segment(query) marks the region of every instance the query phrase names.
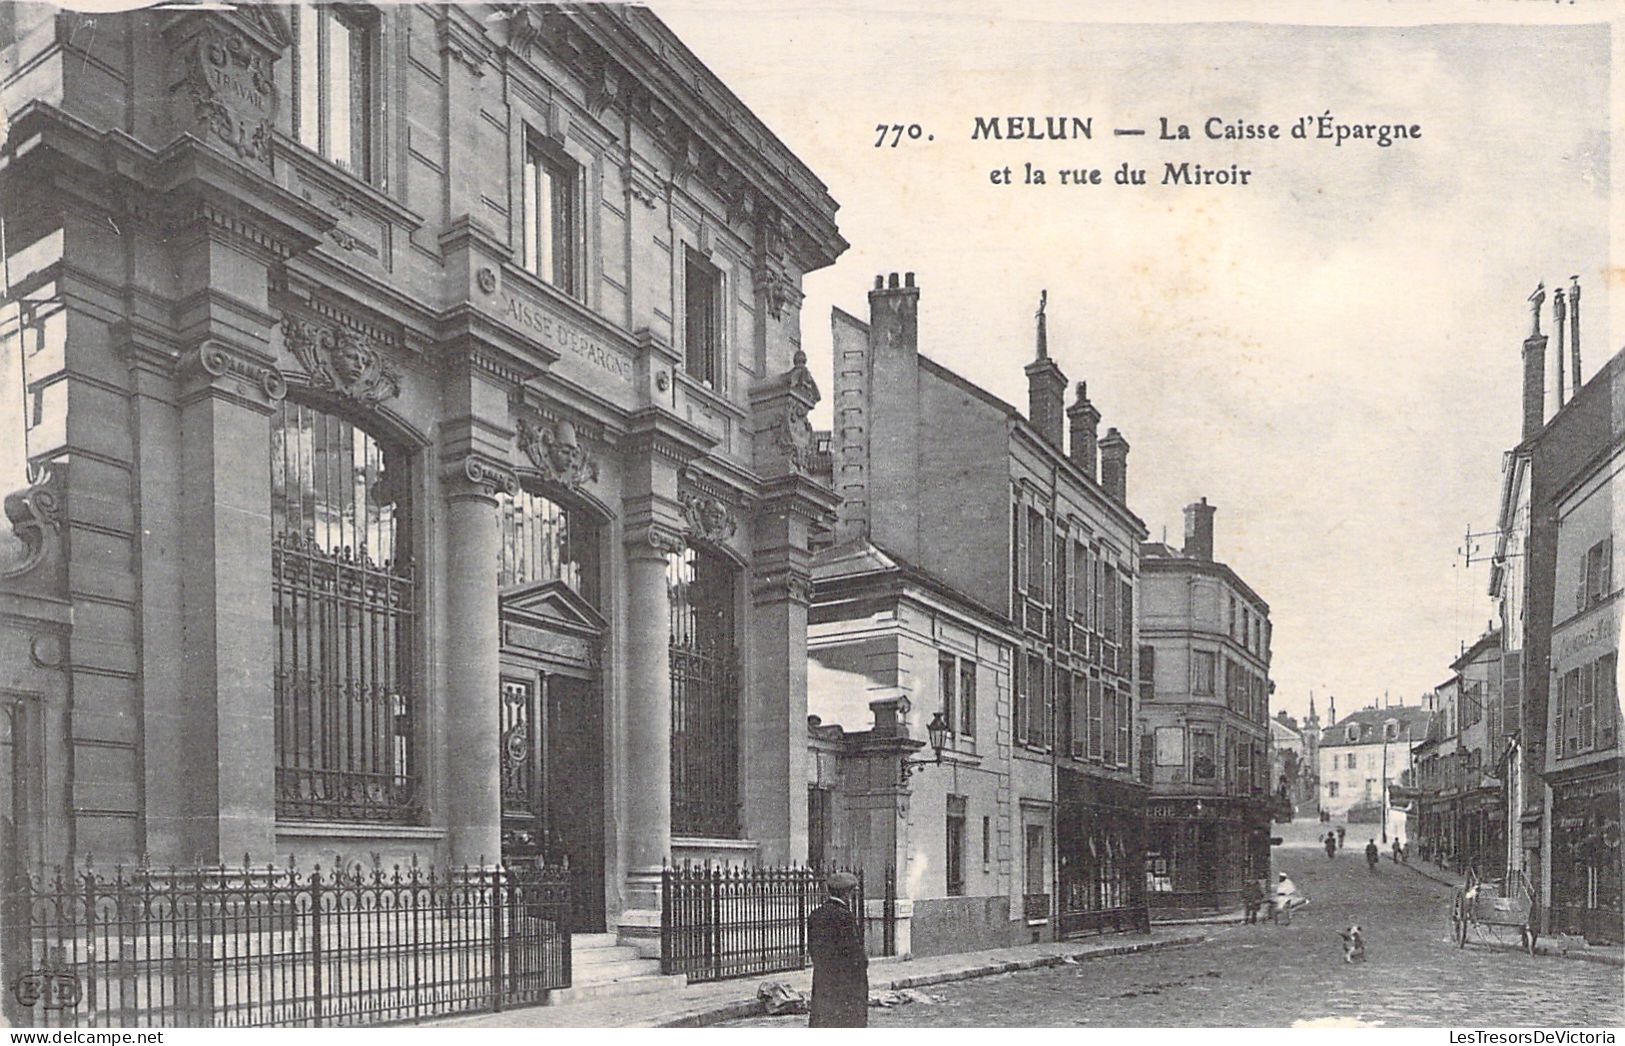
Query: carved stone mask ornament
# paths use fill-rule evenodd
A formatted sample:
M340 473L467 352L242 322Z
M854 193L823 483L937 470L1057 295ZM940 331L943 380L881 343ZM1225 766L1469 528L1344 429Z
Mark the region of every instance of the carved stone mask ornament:
M309 375L312 387L333 391L367 406L376 406L381 400L399 395L401 377L384 356L374 348L364 336L347 328L320 327L284 316L282 323L285 344Z
M598 477L598 462L580 442L574 424L567 420L561 419L550 425L537 426L522 418L518 422L518 437L520 448L544 478L569 489L574 489L589 481L597 482Z

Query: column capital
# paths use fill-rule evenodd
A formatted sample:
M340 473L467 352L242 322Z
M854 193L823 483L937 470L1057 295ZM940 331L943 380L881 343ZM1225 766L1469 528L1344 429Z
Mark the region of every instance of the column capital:
M499 491L517 495L520 489L517 476L513 468L507 463L482 454L472 453L447 459L443 468L442 481L448 497L455 499L466 498L485 498L494 500Z
M807 606L812 602L813 582L810 572L797 566L787 566L755 572L752 577L751 588L753 603L763 605L781 602L789 602Z
M219 340L209 340L180 356L174 368L183 385L182 403L206 396L214 396L230 400L257 412L269 415L287 394L287 384L279 370L259 352L231 345Z
M624 531L623 540L628 556L635 558L663 558L668 554L680 552L688 545L682 529L657 521L634 524Z

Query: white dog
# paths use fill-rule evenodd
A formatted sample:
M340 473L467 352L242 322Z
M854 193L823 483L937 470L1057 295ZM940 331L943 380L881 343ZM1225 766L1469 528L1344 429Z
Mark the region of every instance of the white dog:
M1345 963L1364 962L1366 958L1365 951L1365 945L1361 928L1357 925L1352 925L1348 930L1339 932L1343 942Z

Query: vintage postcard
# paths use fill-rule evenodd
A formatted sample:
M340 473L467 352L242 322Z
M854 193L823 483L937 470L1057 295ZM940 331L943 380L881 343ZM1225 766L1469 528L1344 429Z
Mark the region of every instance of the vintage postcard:
M0 3L0 1012L9 1028L91 1029L763 1027L1451 1028L1452 1042L1610 1042L1624 1020L1619 665L1625 428L1616 166L1622 8L1606 3L1326 4L656 0L650 3Z

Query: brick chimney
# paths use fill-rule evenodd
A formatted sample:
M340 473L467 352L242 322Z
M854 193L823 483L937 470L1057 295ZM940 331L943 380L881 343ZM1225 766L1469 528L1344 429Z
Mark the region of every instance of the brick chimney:
M1213 561L1213 518L1216 508L1208 504L1204 496L1199 502L1190 504L1184 508L1185 524L1185 533L1183 550L1186 556L1205 561Z
M919 291L915 284L915 275L911 272L904 274L903 283L899 287L899 275L893 271L886 280L877 274L874 289L869 292L871 341L875 355L886 355L901 351L910 356L918 355L918 307Z
M1065 411L1070 424L1071 440L1070 457L1090 479L1097 479L1098 437L1098 426L1101 414L1087 398L1085 382L1079 381L1076 386L1076 402Z
M1047 354L1047 329L1046 318L1047 292L1043 290L1036 318L1036 358L1024 368L1029 384L1029 420L1045 441L1064 454L1064 395L1066 383L1065 375Z
M1545 299L1544 287L1542 283L1528 299L1532 305L1532 331L1523 344L1524 375L1523 388L1523 416L1522 439L1527 440L1543 429L1545 421L1545 352L1547 339L1540 331L1540 311Z
M1130 447L1128 441L1112 426L1099 444L1101 484L1109 496L1126 506L1126 461Z

